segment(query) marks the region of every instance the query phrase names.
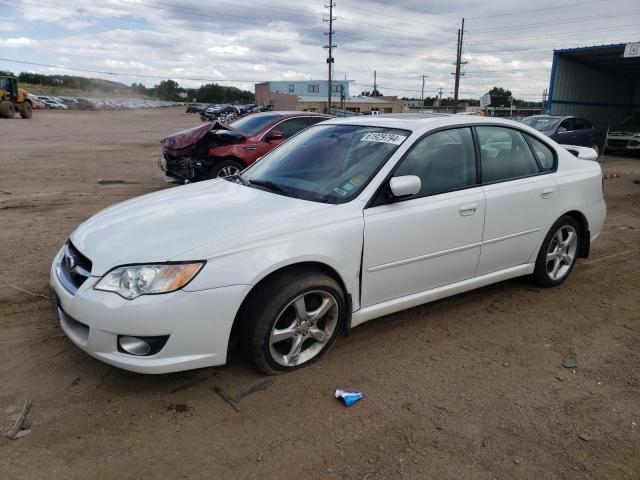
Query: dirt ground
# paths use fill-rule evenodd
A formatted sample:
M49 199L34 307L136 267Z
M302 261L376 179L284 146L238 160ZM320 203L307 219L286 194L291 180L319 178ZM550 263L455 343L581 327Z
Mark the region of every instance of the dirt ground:
M602 168L619 176L605 180L608 214L605 230L588 260L580 260L571 276L560 288L541 290L525 279L509 281L376 320L353 330L351 337L340 340L322 362L288 375L264 378L236 351L227 366L159 376L138 375L112 368L87 356L64 336L47 301L48 271L55 252L79 223L112 203L167 186L156 165L162 136L199 123L199 118L175 109L110 112L64 112L36 111L32 120L0 121L0 425L3 432L17 416L25 398L33 398L31 433L15 441L0 437L0 479L140 478L281 479L374 479L419 478L450 479L640 479L640 184L640 158L605 157ZM274 383L242 399L238 413L212 390L217 385L233 396L268 379ZM347 409L332 396L336 387L364 391L365 399ZM578 365L573 370L562 367L563 357L574 354Z

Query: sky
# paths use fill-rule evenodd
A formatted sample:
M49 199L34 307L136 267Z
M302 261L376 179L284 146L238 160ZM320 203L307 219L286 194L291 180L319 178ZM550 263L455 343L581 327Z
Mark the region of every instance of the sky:
M327 79L326 51L328 0L289 1L283 0L219 1L185 0L0 0L0 70L79 75L150 86L170 77L186 88L212 82L252 90L256 81ZM445 97L453 92L457 34L464 16L463 75L460 86L461 97L477 98L494 86L508 88L518 98L539 102L548 86L553 49L640 41L640 4L635 0L550 0L526 1L504 0L404 0L391 2L379 0L334 0L334 26L334 78L352 80L351 95L373 88L373 71L377 71L377 88L385 95L420 98L425 74L425 96L433 96L441 87Z

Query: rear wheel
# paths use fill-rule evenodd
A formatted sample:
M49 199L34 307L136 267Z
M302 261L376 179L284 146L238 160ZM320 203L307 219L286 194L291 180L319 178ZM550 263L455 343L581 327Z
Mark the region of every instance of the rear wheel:
M243 346L247 355L261 371L267 374L276 374L291 371L308 365L320 358L329 348L340 333L345 316L345 305L344 294L339 284L332 278L324 274L299 271L278 276L251 295L243 313L244 327L242 337Z
M209 179L225 177L238 174L246 167L241 163L234 159L228 158L224 158L215 162L209 170L207 178Z
M22 106L20 110L20 115L23 119L27 119L31 118L32 114L32 106L30 102L26 101L25 101Z
M0 117L5 118L13 118L15 114L15 108L14 104L10 101L3 101L1 102L0 103Z
M568 216L563 216L553 224L542 245L537 258L534 273L534 278L537 283L544 287L550 287L558 285L564 281L570 273L576 261L580 240L580 228L576 221L572 218Z

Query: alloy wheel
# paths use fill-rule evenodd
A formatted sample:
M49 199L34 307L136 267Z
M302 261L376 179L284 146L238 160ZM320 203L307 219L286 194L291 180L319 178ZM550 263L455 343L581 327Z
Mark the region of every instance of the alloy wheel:
M316 290L302 293L285 306L274 323L269 336L269 349L272 359L281 366L291 367L305 363L317 356L332 337L338 323L339 313L338 302L332 294L323 290Z
M555 281L564 278L570 270L576 257L578 242L577 232L572 225L564 225L560 227L551 240L547 253L546 260L546 270L550 279Z
M230 165L222 168L218 171L217 177L221 178L229 176L236 175L240 173L240 169L234 166Z

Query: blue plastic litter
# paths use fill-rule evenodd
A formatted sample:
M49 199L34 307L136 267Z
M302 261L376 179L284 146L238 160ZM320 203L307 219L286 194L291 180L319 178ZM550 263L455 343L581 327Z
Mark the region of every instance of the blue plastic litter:
M335 394L335 398L342 399L346 406L348 407L352 405L364 397L363 392L348 392L340 389L336 389Z

